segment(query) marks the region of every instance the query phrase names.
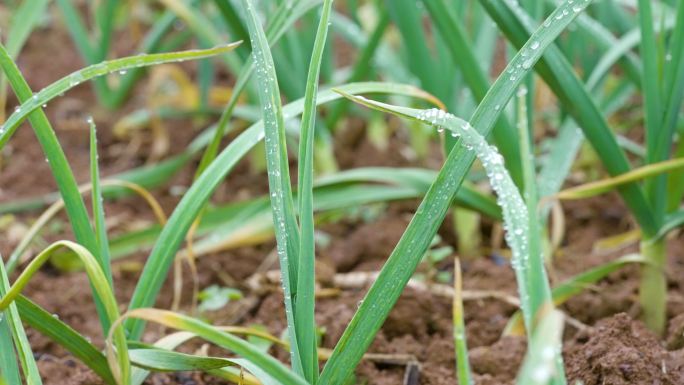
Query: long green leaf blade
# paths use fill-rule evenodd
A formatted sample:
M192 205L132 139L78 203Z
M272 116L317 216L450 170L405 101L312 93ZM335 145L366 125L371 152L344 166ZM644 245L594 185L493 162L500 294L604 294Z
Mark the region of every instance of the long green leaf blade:
M31 32L36 26L43 15L49 0L29 0L22 2L19 6L11 15L11 19L9 29L7 33L6 49L11 57L16 58L29 36ZM0 74L0 120L5 120L5 111L7 95L7 78L2 74Z
M657 144L656 139L664 139L671 144L671 136L667 138L661 137L663 112L661 101L660 72L658 68L658 60L656 40L653 24L653 18L650 0L639 0L638 13L641 33L642 37L640 42L641 56L643 67L641 79L644 105L646 146L647 148L646 159L648 163L654 163L665 159L669 153L669 145L661 147ZM665 208L665 202L663 198L666 180L664 176L658 176L651 179L647 179L645 183L645 192L654 211L656 220L659 224L664 214Z
M314 314L315 304L315 259L314 226L313 184L314 176L313 168L314 160L314 135L319 77L323 53L327 38L329 22L332 6L332 0L325 0L322 11L315 40L307 78L300 134L300 141L298 167L298 205L300 225L299 262L299 268L297 274L297 294L294 318L300 358L305 379L312 384L316 384L318 377L318 361Z
M8 320L4 313L2 313L0 321L0 384L21 384L21 376L19 364L16 359L16 353L14 347L12 334Z
M299 348L299 340L294 318L296 312L295 305L297 299L300 234L296 219L289 172L287 149L281 100L275 69L268 42L252 4L251 0L242 0L243 6L247 12L247 24L253 51L252 53L259 84L259 96L263 111L267 171L272 210L283 286L286 314L291 345L291 355L292 365L296 373L304 375Z
M457 258L454 264L454 295L452 307L452 311L454 340L454 344L456 359L458 383L464 385L473 385L472 371L469 362L466 335L463 303L462 296L462 276L460 262Z
M34 94L30 94L0 128L0 148L3 148L23 120L27 118L32 113L63 93L85 81L114 72L119 72L125 74L128 69L161 64L165 63L200 59L231 51L238 46L240 42L203 50L192 50L168 53L139 55L107 61L84 68L62 78ZM9 63L2 65L4 70L8 71ZM2 63L6 62L8 58L2 58Z
M92 117L88 119L90 127L90 160L91 182L92 187L91 194L92 206L94 221L94 229L98 246L98 250L100 257L101 268L107 277L110 285L113 285L111 266L111 259L106 228L102 194L101 189L100 176L98 160L96 127ZM108 332L108 329L103 332Z

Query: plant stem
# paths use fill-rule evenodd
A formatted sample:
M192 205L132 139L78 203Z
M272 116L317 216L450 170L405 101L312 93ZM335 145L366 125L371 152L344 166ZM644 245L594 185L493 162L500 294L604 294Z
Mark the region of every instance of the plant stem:
M663 334L666 321L665 317L666 313L666 301L667 295L666 278L664 272L666 261L666 249L665 238L659 238L642 240L640 247L642 256L649 262L643 266L639 296L643 314L643 320L650 329L659 335Z

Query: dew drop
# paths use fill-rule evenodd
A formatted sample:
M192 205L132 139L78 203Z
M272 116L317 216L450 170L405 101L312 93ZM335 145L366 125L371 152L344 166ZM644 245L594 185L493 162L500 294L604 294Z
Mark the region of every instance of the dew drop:
M536 368L535 368L531 376L535 379L534 380L540 383L544 383L549 380L552 375L550 371L547 366L540 366Z

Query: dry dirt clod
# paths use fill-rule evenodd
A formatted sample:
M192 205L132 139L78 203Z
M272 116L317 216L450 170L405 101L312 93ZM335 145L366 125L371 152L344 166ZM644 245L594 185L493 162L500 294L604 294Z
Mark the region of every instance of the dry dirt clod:
M668 363L672 358L668 351L661 345L659 339L648 330L640 321L635 321L626 314L622 313L607 319L602 320L591 330L579 333L574 340L565 344L564 355L566 360L567 374L569 381L581 381L586 385L597 385L610 384L614 385L641 384L651 384L670 385L681 384L684 380L683 373L677 364L672 365Z

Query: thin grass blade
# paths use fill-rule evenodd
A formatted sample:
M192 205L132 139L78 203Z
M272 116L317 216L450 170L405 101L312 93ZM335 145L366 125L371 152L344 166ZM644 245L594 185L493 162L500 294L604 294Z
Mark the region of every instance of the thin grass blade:
M465 331L464 311L462 297L462 276L461 271L460 262L457 258L454 263L454 295L452 307L453 315L453 323L454 343L456 359L457 373L458 383L464 385L472 385L474 384L468 356L468 351Z
M299 268L297 274L297 283L294 319L301 363L305 379L312 384L316 384L318 377L318 361L314 314L315 302L315 262L313 186L314 176L313 168L314 162L314 135L319 77L323 53L327 39L329 22L332 6L332 0L325 0L322 8L307 77L303 111L300 132L300 142L298 162L298 207L300 231L299 254Z
M214 24L202 13L197 9L189 6L183 2L178 0L159 0L166 8L171 10L177 15L179 19L183 20L203 44L210 45L220 45L224 40L221 35L216 29ZM237 56L233 55L226 55L226 50L218 55L232 73L238 73L240 69L241 65Z
M640 43L641 56L643 67L641 79L643 94L644 112L645 118L646 160L649 164L665 160L668 154L672 136L661 136L662 127L663 109L661 98L661 78L658 64L657 45L653 23L653 18L650 0L638 0L638 8L639 24L642 37ZM666 180L664 176L659 176L645 181L644 189L655 214L656 221L661 221L665 211L665 202L663 198ZM658 139L665 140L667 145L662 147L657 143Z
M292 344L291 359L295 373L304 374L299 347L299 339L294 319L298 285L300 235L295 212L288 163L287 148L281 99L275 68L267 40L251 0L242 0L243 7L246 11L246 22L250 35L253 58L259 84L259 96L263 111L264 131L266 151L268 180L277 245L277 250L280 264L289 337Z
M680 1L677 7L676 25L669 46L670 51L665 54L665 64L664 85L671 88L665 90L666 102L663 124L663 129L661 137L664 142L657 144L666 148L661 151L667 151L667 145L672 140L666 140L665 136L671 138L676 129L677 123L680 116L682 103L684 96L684 6ZM678 208L684 194L684 183L681 182L683 178L684 173L680 172L672 175L667 182L668 194L666 211L671 211ZM681 156L684 147L681 140L673 156Z
M6 49L11 57L16 58L31 32L35 27L44 13L49 0L29 0L21 3L17 9L11 15L11 19L9 29L7 33ZM5 121L5 112L7 93L7 78L2 74L0 74L0 121Z
M95 124L91 116L88 120L90 127L90 164L92 192L91 196L94 221L94 229L98 245L98 251L100 256L99 260L102 270L107 276L110 285L113 285L113 281L110 266L111 260L105 221L105 217L101 187L97 147L97 137Z
M13 384L21 384L21 379L20 367L16 357L12 334L8 320L4 313L2 312L0 322L0 384L4 385L8 383Z
M563 200L583 199L602 194L616 189L625 184L674 171L684 167L684 158L679 158L650 164L632 170L618 176L584 184L563 190L554 196L555 198Z

